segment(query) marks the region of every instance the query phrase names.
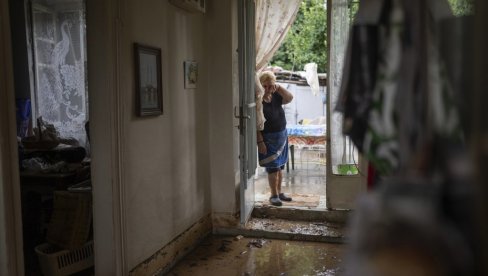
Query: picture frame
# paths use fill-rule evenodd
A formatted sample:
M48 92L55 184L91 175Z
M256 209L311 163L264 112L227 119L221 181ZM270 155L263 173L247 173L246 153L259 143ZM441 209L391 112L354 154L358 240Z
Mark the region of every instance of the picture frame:
M135 71L136 109L137 116L155 116L163 114L163 101L162 84L161 49L137 43L134 43Z
M194 61L185 61L184 64L184 88L187 89L193 89L197 88L198 78L198 63Z

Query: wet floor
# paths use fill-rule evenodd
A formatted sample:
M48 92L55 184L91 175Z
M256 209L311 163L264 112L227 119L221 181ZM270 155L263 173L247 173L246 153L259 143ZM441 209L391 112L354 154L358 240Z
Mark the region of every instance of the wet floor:
M167 275L190 275L195 276L202 275L206 276L213 275L326 275L338 275L342 270L342 260L344 245L315 242L309 242L251 238L239 236L234 237L216 236L210 236L205 240L191 253L178 263Z
M252 218L246 225L246 229L261 230L277 233L281 233L298 234L312 236L324 237L343 238L344 236L345 229L344 225L336 223L324 222L293 221L278 219L256 218Z
M326 167L325 163L313 162L304 162L303 156L309 152L303 152L301 158L295 161L295 165L293 170L290 163L289 172L284 169L283 173L282 192L288 194L297 199L295 202L287 203L285 202L284 206L303 207L316 209L322 209L326 208L325 196L326 192L325 184L326 182ZM268 205L269 201L270 191L268 183L267 174L263 168L258 168L255 180L255 200L257 205Z

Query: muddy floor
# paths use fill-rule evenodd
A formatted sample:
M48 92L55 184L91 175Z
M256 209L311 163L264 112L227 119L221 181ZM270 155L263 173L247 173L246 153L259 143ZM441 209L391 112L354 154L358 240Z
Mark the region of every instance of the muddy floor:
M324 222L291 221L282 219L253 218L252 218L247 224L246 227L248 229L259 230L264 230L272 232L282 233L299 234L313 236L343 238L345 230L343 226L339 224Z
M248 238L240 236L231 237L219 236L210 236L205 240L191 253L178 263L167 275L190 275L194 276L201 275L209 276L214 275L290 275L340 275L344 248L343 244L333 244L317 242L310 242L279 240Z

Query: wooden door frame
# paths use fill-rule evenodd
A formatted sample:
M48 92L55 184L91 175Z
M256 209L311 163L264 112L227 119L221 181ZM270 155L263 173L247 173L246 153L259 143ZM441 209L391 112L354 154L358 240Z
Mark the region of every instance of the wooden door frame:
M89 95L90 138L92 154L91 172L93 185L93 210L95 269L96 275L128 275L130 269L127 262L126 237L125 189L123 161L124 151L124 122L124 96L121 90L121 53L123 33L122 28L121 12L122 0L112 0L94 1L86 0L87 46L87 59Z
M0 46L0 160L0 244L5 245L0 247L0 275L24 275L24 270L21 211L19 169L18 162L18 152L16 135L15 102L14 82L11 39L10 28L10 18L8 1L1 1L0 6Z

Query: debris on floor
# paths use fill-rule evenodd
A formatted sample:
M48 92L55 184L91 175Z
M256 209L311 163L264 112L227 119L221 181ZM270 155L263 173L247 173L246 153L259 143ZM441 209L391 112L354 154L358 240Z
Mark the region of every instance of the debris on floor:
M194 276L223 275L335 275L342 272L342 258L345 246L341 244L333 244L318 242L310 242L243 237L238 239L235 235L230 237L222 236L210 236L205 240L192 252L178 263L167 275L190 275Z
M308 222L304 221L300 222L280 219L262 218L253 218L246 224L246 229L253 230L259 230L280 233L298 234L305 235L320 237L328 237L341 239L344 238L344 229L343 225L326 222Z
M219 251L226 252L230 251L230 248L229 250L228 245L232 243L232 241L226 240L222 240L221 243L220 247L218 249Z
M253 246L257 248L262 248L263 246L267 241L264 239L256 239L249 241L249 242L247 246L248 247L253 247Z

